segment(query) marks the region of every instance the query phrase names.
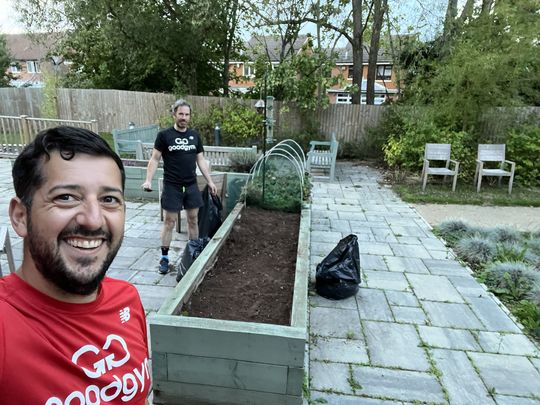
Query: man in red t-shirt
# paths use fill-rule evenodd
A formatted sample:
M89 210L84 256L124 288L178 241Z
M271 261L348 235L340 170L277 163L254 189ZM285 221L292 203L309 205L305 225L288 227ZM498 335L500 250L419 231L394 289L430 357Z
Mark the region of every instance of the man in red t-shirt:
M9 214L14 231L23 238L23 263L15 273L0 279L0 404L37 405L92 404L146 404L150 385L147 336L144 310L135 287L126 282L104 277L122 242L125 218L124 184L125 174L121 160L99 136L88 130L70 127L59 127L42 131L18 156L13 166L13 177L16 196L10 201Z

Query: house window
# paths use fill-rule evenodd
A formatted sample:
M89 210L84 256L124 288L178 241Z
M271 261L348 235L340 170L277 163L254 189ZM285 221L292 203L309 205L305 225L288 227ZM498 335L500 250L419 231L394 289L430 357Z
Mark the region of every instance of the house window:
M255 75L255 67L251 64L244 64L244 76L247 77L254 77Z
M27 72L30 73L41 73L39 63L38 61L28 61L26 62L27 68Z
M383 95L375 95L374 100L374 105L380 105L384 103L386 97ZM364 105L365 105L367 101L367 97L364 93L361 97L361 104Z
M336 104L351 104L352 100L352 98L350 94L348 93L337 93L336 98Z
M379 65L381 66L377 66L377 71L376 80L391 80L392 70L392 66L390 65Z
M349 66L348 69L348 79L353 79L353 66Z
M20 73L20 66L17 64L13 64L11 65L10 66L10 72L13 73Z

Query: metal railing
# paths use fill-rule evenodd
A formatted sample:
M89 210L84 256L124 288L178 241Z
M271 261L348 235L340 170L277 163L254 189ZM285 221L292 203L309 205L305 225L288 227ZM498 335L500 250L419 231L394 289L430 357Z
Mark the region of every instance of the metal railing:
M0 115L0 157L10 157L17 156L27 144L31 142L38 133L43 130L49 128L62 125L66 125L84 128L91 130L97 133L98 128L96 120L84 121L58 119L38 118L30 117L26 115L16 116L6 116Z

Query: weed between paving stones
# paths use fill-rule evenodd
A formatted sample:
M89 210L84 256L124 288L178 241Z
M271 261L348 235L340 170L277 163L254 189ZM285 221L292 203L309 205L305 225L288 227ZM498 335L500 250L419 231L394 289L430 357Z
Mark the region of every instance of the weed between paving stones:
M247 207L239 220L235 223L231 232L220 252L213 268L206 274L205 278L184 309L190 316L217 319L289 325L293 294L300 219L300 214L265 210L257 207Z

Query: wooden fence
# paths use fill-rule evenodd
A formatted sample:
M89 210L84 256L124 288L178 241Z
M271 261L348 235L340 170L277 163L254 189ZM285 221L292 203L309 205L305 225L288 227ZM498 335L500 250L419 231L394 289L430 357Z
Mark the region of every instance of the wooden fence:
M116 90L76 89L57 89L57 116L64 120L77 120L88 121L94 119L98 122L98 132L111 132L116 128L127 128L129 122L133 122L138 126L154 124L170 114L170 106L175 102L175 96L170 94L123 91ZM377 124L384 106L349 105L331 105L320 113L304 114L294 105L274 101L274 116L275 122L274 131L276 136L300 133L307 128L319 128L320 134L330 139L331 133L335 132L337 140L353 142L362 140L368 127ZM41 116L41 107L43 103L42 89L30 88L0 88L0 114L15 116L25 115L37 117ZM185 96L186 100L191 104L195 113L205 112L214 104L222 105L227 102L228 98L197 96ZM254 108L255 100L237 100Z
M85 121L96 120L98 132L111 132L116 128L127 128L129 122L133 122L138 126L160 123L163 118L170 116L170 107L176 99L172 94L90 89L57 89L57 116L63 120ZM368 128L378 125L386 106L356 105L332 105L318 113L304 113L293 105L274 101L274 117L276 121L274 127L275 136L297 135L308 128L318 130L319 134L329 139L334 132L337 140L341 142L361 143L368 135ZM43 100L42 89L28 88L0 88L0 115L19 116L23 115L40 117ZM513 119L501 119L501 109L496 109L485 115L481 128L487 140L498 141L506 136L508 124L514 122ZM185 96L186 100L191 103L195 114L205 112L214 104L222 105L227 102L227 98L197 96ZM540 107L528 107L519 109L503 108L504 112L508 114L527 115L533 114L540 118ZM255 100L237 100L254 108ZM211 139L212 134L204 134Z
M66 125L85 128L97 132L97 122L94 120L86 121L59 119L49 119L29 117L25 115L18 116L8 116L0 115L0 157L4 157L15 156L19 154L23 147L32 141L36 134L42 130L56 126L62 125Z

